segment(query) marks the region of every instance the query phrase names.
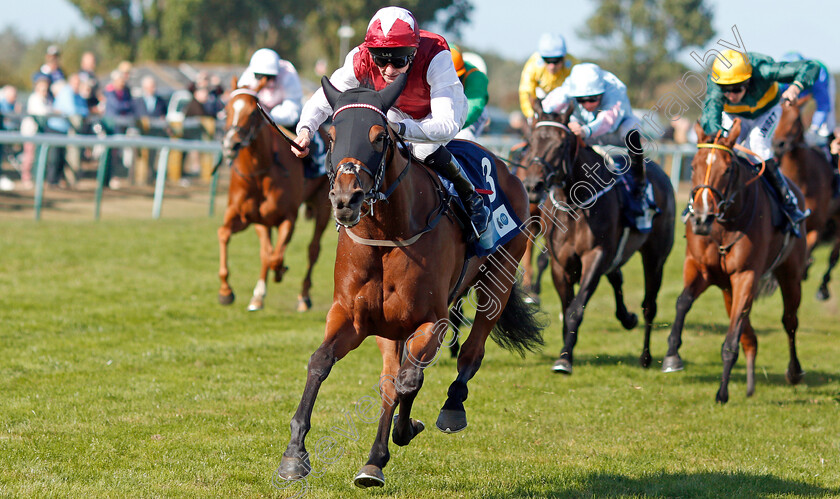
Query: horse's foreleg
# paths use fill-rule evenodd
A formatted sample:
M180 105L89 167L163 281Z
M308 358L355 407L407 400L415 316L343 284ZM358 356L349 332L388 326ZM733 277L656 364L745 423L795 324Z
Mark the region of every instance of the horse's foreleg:
M562 326L562 339L566 337L568 333L567 324L565 317L570 308L574 295L574 285L569 274L566 270L563 263L559 262L552 262L552 276L554 285L560 299L562 310L560 318ZM557 371L557 363L553 368L556 372L565 373L560 364L561 369Z
M270 255L269 260L269 266L274 272L274 282L281 282L284 272L289 268L284 265L284 259L285 253L292 236L296 220L295 215L282 221L278 227L277 243Z
M623 276L620 269L617 269L607 275L608 280L613 289L616 306L616 316L624 328L628 330L632 329L639 323L636 314L629 312L626 307L623 294Z
M228 249L230 239L233 233L243 230L246 224L236 217L234 210L228 209L225 213L223 223L217 231L219 246L220 263L219 272L219 277L221 282L218 297L219 303L223 305L229 305L233 303L235 299L235 295L229 284Z
M305 447L305 438L311 427L311 415L320 386L327 377L333 365L361 343L363 336L357 333L345 312L334 305L327 317L325 340L313 354L308 362L306 383L300 403L290 423L291 433L290 441L282 459L281 464L276 473L285 480L295 480L305 477L311 470L309 455Z
M640 357L640 365L645 368L649 367L652 361L652 357L650 353L650 340L653 322L657 314L657 298L661 285L663 277L663 269L668 252L663 255L661 249L649 247L642 250L642 261L644 270L645 290L642 306L645 323L645 333L644 338L643 351Z
M376 341L382 355L383 366L379 382L379 391L382 402L382 407L379 417L379 423L375 439L369 455L369 459L354 479L354 483L360 487L383 486L385 481L383 469L390 459L390 453L388 447L388 442L393 416L398 399L396 387L396 377L399 371L402 348L402 343L377 336Z
M693 303L700 294L707 289L710 284L703 276L698 263L688 255L684 264L684 288L677 300L676 307L676 314L668 340L668 349L662 364L662 373L674 372L683 370L683 363L678 352L681 345L681 337L685 318Z
M530 238L527 240L525 252L521 261L522 266L524 271L522 277L522 286L530 296L533 292L532 285L534 272L533 263L533 253L534 243Z
M539 296L541 292L541 283L542 277L550 262L550 257L547 251L542 251L537 254L537 268L532 287L534 295L537 299L537 303L539 303Z
M840 239L836 240L829 258L828 267L823 277L822 282L817 292L816 296L818 300L825 301L830 297L830 293L828 289L828 285L830 281L830 274L840 258Z
M271 238L271 227L260 224L255 224L254 227L259 239L260 245L260 259L261 263L260 276L256 284L250 301L248 307L249 311L263 310L265 297L267 293L267 278L272 247Z
M739 343L756 293L758 284L754 271L746 271L731 276L732 305L730 311L730 325L721 349L723 368L721 379L721 384L716 396L716 401L722 404L728 403L728 386L732 369L736 362L739 354Z
M581 280L578 292L573 298L569 307L565 312L564 323L565 334L564 339L564 347L554 365L554 371L572 375L573 355L573 350L576 343L580 326L582 322L585 307L597 287L604 268L604 251L600 248L596 248L584 255L581 260Z
M303 312L308 311L312 305L310 294L312 273L314 266L318 259L321 248L321 238L331 218L330 210L328 209L329 203L313 207L316 215L313 237L309 245L308 252L308 267L303 281L301 293L298 299L297 312Z

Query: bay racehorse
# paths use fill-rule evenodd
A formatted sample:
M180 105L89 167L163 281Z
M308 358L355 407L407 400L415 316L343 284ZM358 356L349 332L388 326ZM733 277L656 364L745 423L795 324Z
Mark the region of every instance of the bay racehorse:
M359 487L384 486L383 470L390 457L388 442L393 422L393 442L403 447L425 428L422 422L410 418L412 405L424 381L423 369L435 361L447 330L448 308L453 299L472 285L479 302L471 331L459 353L457 377L450 387L436 426L447 434L462 430L467 424L463 402L467 399L467 384L480 367L488 334L503 347L524 352L542 344L541 327L514 280L518 261L524 251L526 235L519 233L489 257L466 259L463 229L452 213L451 202L434 173L408 155L404 144L388 124L386 114L405 85L405 74L379 92L362 87L340 92L324 77L321 84L334 111L330 135L328 168L334 178L330 198L336 221L341 225L336 256L334 301L327 315L324 341L310 358L304 392L291 424L291 438L276 474L285 479L300 479L308 475L310 463L305 443L318 390L334 365L369 336L375 336L383 361L380 383L382 402L377 433L368 460L353 481ZM497 158L491 166L498 173L498 188L507 194L518 218L527 216L527 197L523 186ZM492 260L503 249L507 257ZM399 417L393 417L398 403Z
M840 244L840 199L834 197L832 165L823 152L806 144L804 137L804 129L800 115L801 104L785 100L782 105L782 113L773 137L774 154L780 161L780 167L783 174L798 186L805 198L805 205L811 213L807 220L808 231L806 236L808 260L808 268L813 262L812 252L819 242L834 242L834 249L827 269L817 293L817 298L823 300L829 297L828 285L831 270L837 262L837 252Z
M231 167L228 203L218 235L220 250L220 279L219 302L224 305L232 304L236 297L229 283L228 246L232 234L239 232L254 224L260 243L261 272L248 307L252 311L263 309L269 269L274 271L274 281L280 282L287 268L284 264L285 251L291 239L301 204L306 203L306 214L315 218L314 233L308 249L308 265L298 300L297 310L304 311L311 307L310 291L312 270L320 251L320 239L330 219L328 195L329 185L326 175L311 179L304 179L303 161L294 155L258 105L257 93L264 83L256 91L245 88L237 88L234 78L232 95L226 106L226 127L223 142L223 155ZM276 246L272 242L272 230L278 228Z
M755 388L754 368L757 351L757 339L749 318L750 310L764 279L775 277L782 294L783 306L782 323L787 334L790 357L786 378L792 384L798 384L803 374L796 354L795 339L798 323L797 313L801 298L801 281L806 267L806 241L776 228L773 223L775 207L768 188L763 187L752 166L735 155L733 148L740 132L740 120L736 119L726 137L706 135L697 123L698 151L692 162L692 184L686 228L686 255L683 271L684 288L677 301L675 318L668 341L668 350L661 369L665 372L683 370L683 364L678 352L686 314L697 297L711 285L718 286L722 291L730 323L721 351L723 370L720 387L716 396L717 403L726 403L729 398L728 385L733 367L739 355L739 340L746 356L747 396L752 396ZM802 207L802 196L797 187L792 187ZM804 220L801 234L806 233Z
M627 311L623 297L621 268L637 250L641 254L644 271L645 293L642 305L645 322L645 333L640 365L648 368L652 360L649 347L652 324L657 312L656 300L662 281L664 264L673 245L675 206L674 194L669 179L656 164L648 160L646 167L655 202L661 212L653 218L651 230L645 233L624 226L621 221L622 206L618 190L622 188L616 174L605 166L605 160L599 153L583 144L567 127L571 110L562 115L544 113L541 105L535 103L535 122L524 162L527 168L526 186L544 199L542 207L542 229L548 244L553 280L563 308L563 348L553 367L556 373L572 374L573 350L579 334L585 308L604 273L613 287L616 304L616 316L625 328L632 329L638 322L636 315ZM576 294L574 288L575 284L580 284Z
M540 219L542 214L540 207L546 196L545 189L535 189L534 183L530 181L534 178L529 173L528 166L521 164L532 132L531 128L524 127L526 141L524 145L518 144L511 150L512 164L516 169L516 174L526 187L529 198L529 215L530 225L528 229L531 234L538 234L540 230ZM529 301L540 303L540 298L542 277L549 264L549 259L543 248L539 248L533 239L529 238L521 264L523 269L522 280L522 286L529 294ZM534 251L535 247L541 250L536 256L536 270L534 266Z

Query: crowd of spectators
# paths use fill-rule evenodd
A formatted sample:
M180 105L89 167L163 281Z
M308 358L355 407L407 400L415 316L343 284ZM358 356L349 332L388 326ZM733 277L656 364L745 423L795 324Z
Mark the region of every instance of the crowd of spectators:
M135 129L148 133L150 126L157 126L165 136L175 133L166 121L170 96L159 94L157 87L157 79L149 74L142 76L135 88L129 87L135 69L130 62L123 61L100 82L96 57L93 52L86 52L81 56L78 72L67 75L61 65L61 49L56 45L49 45L44 56L44 63L32 74L30 90L7 85L0 89L0 130L17 130L29 136L39 133L75 133L120 134ZM180 117L220 117L224 107L221 77L200 71L186 87L191 99L180 112ZM0 145L0 189L12 188L7 175L10 165L19 171L20 182L16 185L23 189L31 189L33 185L33 168L38 148L35 143L24 143L22 148ZM48 186L59 187L69 185L65 169L67 151L61 147L50 147L47 162L46 182ZM126 168L123 151L111 149L106 176L106 184L116 189L118 181L109 182L114 171ZM83 157L91 160L91 151L83 151Z

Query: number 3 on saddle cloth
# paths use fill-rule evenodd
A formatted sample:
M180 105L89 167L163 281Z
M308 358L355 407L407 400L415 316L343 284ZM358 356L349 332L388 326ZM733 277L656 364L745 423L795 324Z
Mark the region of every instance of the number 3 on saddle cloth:
M621 155L611 156L614 163L613 169L624 173L616 176L615 186L619 194L619 200L622 207L621 213L623 225L642 233L647 233L651 231L653 218L661 211L656 205L653 192L653 188L649 180L645 180L644 197L642 201L632 195L635 189L636 181L629 171L629 167L626 163L627 158Z
M470 142L459 140L452 140L445 146L456 158L476 190L482 197L485 204L490 210L490 220L487 231L482 234L481 238L471 243L467 249L467 257L477 256L482 257L492 254L500 246L508 242L520 232L522 223L518 218L504 193L498 187L495 158L485 150ZM451 182L438 174L443 185L450 194L457 199L463 211L463 203L458 196Z

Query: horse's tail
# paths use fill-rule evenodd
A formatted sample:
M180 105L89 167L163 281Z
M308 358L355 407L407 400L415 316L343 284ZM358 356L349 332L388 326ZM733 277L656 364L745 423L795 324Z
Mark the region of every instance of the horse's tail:
M526 351L537 351L545 344L541 332L547 325L544 315L536 305L530 304L525 301L525 294L517 280L512 288L508 301L490 335L493 340L501 347L507 350L514 351L524 357Z
M779 286L778 280L776 278L772 273L770 275L761 279L758 287L757 298L763 298L771 296L776 290Z

